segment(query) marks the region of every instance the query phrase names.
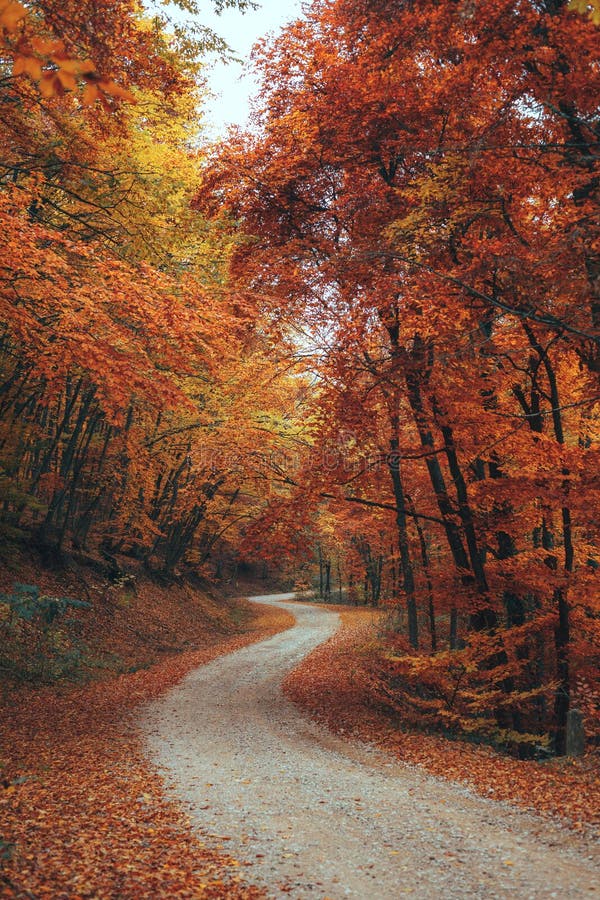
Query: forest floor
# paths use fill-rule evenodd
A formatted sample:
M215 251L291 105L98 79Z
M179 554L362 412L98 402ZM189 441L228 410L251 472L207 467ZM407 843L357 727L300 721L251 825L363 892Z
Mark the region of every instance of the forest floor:
M448 785L445 797L414 767L393 764L392 756L380 756L372 741L403 761L471 786L478 792L568 818L589 840L531 817L514 819L505 804L485 806L483 815L516 834L516 846L499 843L482 870L459 896L507 896L519 884L520 896L552 896L519 879L523 853L553 873L552 863L535 855L559 844L569 894L575 897L597 854L587 829L598 822L598 781L591 760L542 764L516 762L484 750L431 736L404 734L373 701L369 669L378 615L366 609L309 606L309 616L325 616L302 637L297 627L281 635L282 646L263 641L291 627L303 607L295 602L287 609L222 600L188 584L165 586L140 577L135 584L113 585L76 569L52 574L21 558L18 569L6 572L0 586L8 590L12 581L37 582L45 592L89 598L94 613L74 614L71 631L84 649L79 684L60 680L41 688L13 681L0 700L0 897L129 900L144 898L255 898L278 893L302 897L305 883L313 884L307 897L351 897L338 874L349 873L336 846L328 848L329 887L313 865L315 846L339 830L360 827L348 867L352 879L363 878L353 894L367 900L413 892L422 897L453 894L452 880L473 857L484 863L460 812L472 794ZM204 795L188 816L147 757L136 722L144 705L171 702L165 692L192 671L182 688L222 657L226 669L232 659L239 717L221 697L221 674L206 703L223 722L217 730L218 750L210 772L198 786L187 767L182 773L184 788ZM375 818L390 801L395 806L389 833L370 832L369 809ZM208 710L191 708L192 742L208 731ZM260 799L250 768L260 745L277 740L258 760L264 789ZM240 717L246 719L248 692L261 728L239 733ZM286 674L285 692L322 724L311 724L281 695L280 684ZM238 651L256 642L249 656L250 669L240 673ZM186 720L189 708L165 738L167 749ZM414 834L408 824L415 803L421 809ZM424 863L432 873L434 887L422 881ZM276 822L263 820L265 797ZM266 675L266 693L255 681L258 672ZM373 784L383 776L385 785L381 798ZM535 846L519 830L525 820ZM332 783L332 773L340 771L343 782ZM448 809L458 810L458 819L447 819ZM383 856L369 860L380 843ZM485 821L477 823L475 835L487 827ZM228 809L213 804L215 795Z
M93 611L72 617L79 645L94 648L93 656L84 651L78 671L79 684L60 679L41 688L13 679L0 698L0 898L24 898L141 900L145 898L258 898L264 893L243 880L241 866L225 848L207 847L178 805L166 798L160 777L146 759L133 719L138 707L176 683L191 669L290 627L294 618L285 611L252 606L246 602L219 601L187 584L166 586L141 578L135 588L113 586L88 574L43 572L21 559L18 572L4 572L5 591L13 580L38 583L44 592L91 598Z
M281 596L259 599L294 613L298 624L281 634L210 663L187 676L177 687L145 707L141 720L154 762L161 767L173 798L184 804L209 845L217 850L224 839L234 856L248 866L252 879L273 897L392 900L407 893L426 898L599 897L600 847L589 832L582 834L559 820L541 817L429 773L375 747L362 707L351 699L361 678L349 650L347 629L335 638L339 614L315 605L288 602ZM309 719L282 693L282 679L301 662L299 669L287 681L287 692L315 711L323 704L339 712L326 714L327 723L344 732L338 736ZM364 614L345 611L355 648L357 631L367 628ZM455 746L445 742L450 754L447 775L456 775ZM330 697L340 689L339 703ZM355 711L346 714L347 700ZM590 795L582 799L593 806Z

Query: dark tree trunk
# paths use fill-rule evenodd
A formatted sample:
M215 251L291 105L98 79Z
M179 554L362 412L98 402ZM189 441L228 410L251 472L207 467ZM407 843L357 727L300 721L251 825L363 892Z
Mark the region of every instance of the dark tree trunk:
M392 418L392 437L390 441L390 453L388 465L391 477L396 506L396 520L401 567L403 576L403 587L406 598L409 642L414 649L418 649L419 643L417 608L414 576L408 535L405 494L402 481L400 467L400 452L397 434L399 424L397 419Z

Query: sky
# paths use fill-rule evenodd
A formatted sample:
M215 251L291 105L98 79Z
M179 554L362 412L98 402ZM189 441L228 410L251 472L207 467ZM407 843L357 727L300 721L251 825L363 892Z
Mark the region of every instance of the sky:
M247 61L252 47L258 39L272 32L276 32L287 22L298 17L301 11L301 0L260 0L260 8L243 13L235 9L224 10L220 16L208 11L202 16L202 23L217 32L243 61ZM243 62L227 64L216 62L206 72L210 90L217 96L207 100L202 109L206 135L212 139L224 135L229 124L245 125L249 112L249 97L256 92L257 83Z

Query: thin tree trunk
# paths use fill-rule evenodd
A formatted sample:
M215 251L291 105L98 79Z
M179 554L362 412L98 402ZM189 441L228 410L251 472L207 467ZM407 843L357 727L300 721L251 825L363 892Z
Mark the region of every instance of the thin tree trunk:
M417 519L414 520L419 540L421 555L421 559L427 587L428 603L428 615L430 632L431 652L434 653L437 651L437 639L436 620L433 588L430 575L428 551L423 528ZM414 511L414 506L411 499L407 494L406 498L409 511Z
M555 631L555 645L558 685L556 690L554 707L555 723L553 738L554 748L557 755L564 755L566 751L567 720L570 707L570 610L567 595L563 588L556 588L553 595L557 609L558 619ZM542 347L527 321L522 321L522 325L532 347L539 356L547 375L550 394L553 428L556 440L562 446L565 442L560 405L560 400L556 375L547 350ZM574 551L571 512L565 504L560 507L563 531L564 569L567 574L572 573L574 564ZM568 495L570 471L566 468L562 468L564 496Z
M388 466L390 473L396 505L396 521L401 565L403 577L403 587L406 598L408 625L408 635L410 644L415 650L419 647L418 623L414 576L408 534L405 497L400 468L400 452L398 436L399 426L398 416L392 415L392 436L390 440L390 453Z

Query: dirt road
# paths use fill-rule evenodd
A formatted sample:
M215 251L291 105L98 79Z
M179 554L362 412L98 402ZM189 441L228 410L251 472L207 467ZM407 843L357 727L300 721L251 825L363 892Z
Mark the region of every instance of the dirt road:
M600 897L600 848L559 827L504 804L478 797L465 789L399 764L372 747L344 742L313 725L281 694L280 681L311 650L334 633L338 623L337 614L306 604L290 602L291 594L253 598L291 610L298 619L295 628L217 660L193 672L170 693L145 708L141 722L152 758L166 775L171 788L183 802L199 829L249 867L242 870L249 881L265 885L271 897L391 900L407 894L423 898L563 898Z

